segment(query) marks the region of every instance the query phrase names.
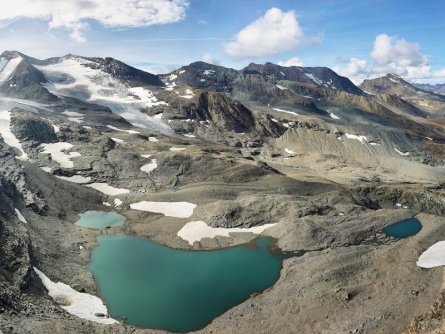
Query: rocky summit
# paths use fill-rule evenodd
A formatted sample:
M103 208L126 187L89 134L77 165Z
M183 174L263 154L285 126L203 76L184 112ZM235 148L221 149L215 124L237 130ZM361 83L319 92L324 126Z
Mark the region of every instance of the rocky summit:
M106 240L150 240L150 247L140 244L141 249L183 250L174 256L179 272L186 272L194 287L215 273L181 269L180 257L192 250L203 268L207 251L240 246L234 250L241 264L243 253L257 249L254 241L260 235L273 241L269 251L282 260L279 276L269 273L270 282L261 289L233 299L232 304L219 306L216 314L192 329L199 333L425 333L443 328L444 305L443 268L426 269L419 257L428 247L445 238L445 97L437 90L415 86L394 74L365 81L359 86L328 68L252 63L239 70L198 61L161 75L151 74L114 59L71 55L40 60L16 51L5 51L0 57L0 333L141 333L181 332L181 323L170 313L178 327L151 327L136 314L120 314L107 292L118 289L93 276L102 269L94 250ZM99 255L122 265L133 265L129 271L149 275L140 253L127 259L118 257L132 248L120 244L119 252ZM407 237L389 236L384 228L415 217L416 230ZM103 212L118 215L119 224L99 224L101 228L92 228ZM218 301L230 299L218 270L219 286L210 300ZM77 224L81 216L90 217L87 225ZM228 278L242 286L243 276ZM198 307L191 299L184 307ZM123 290L121 298L133 298ZM130 311L133 300L125 299ZM171 280L185 281L180 275Z

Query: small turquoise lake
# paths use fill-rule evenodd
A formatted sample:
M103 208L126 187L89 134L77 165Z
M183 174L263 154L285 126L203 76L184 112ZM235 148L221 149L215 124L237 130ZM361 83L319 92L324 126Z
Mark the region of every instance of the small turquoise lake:
M118 226L123 225L125 218L122 216L114 212L92 211L87 211L87 212L80 214L80 219L74 224L83 227L98 229L103 229L107 227Z
M168 330L174 332L186 332L201 329L222 313L245 300L253 293L262 291L271 286L278 280L282 263L282 255L272 250L273 238L259 238L249 244L209 251L193 251L172 249L144 239L123 235L99 236L99 244L93 252L89 269L95 277L101 297L107 305L110 316L116 319L139 327Z
M422 226L419 221L415 218L408 218L410 219L405 219L398 222L390 225L383 229L383 231L386 235L398 238L404 238L415 235L421 230Z

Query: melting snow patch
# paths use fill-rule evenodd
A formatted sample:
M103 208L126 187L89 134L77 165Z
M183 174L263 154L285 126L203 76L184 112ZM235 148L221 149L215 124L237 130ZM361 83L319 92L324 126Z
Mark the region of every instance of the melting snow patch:
M332 119L340 120L339 119L341 118L337 116L333 113L331 111L329 114Z
M81 153L75 152L65 153L65 151L70 149L74 146L72 144L65 142L57 142L59 143L41 144L41 146L43 149L42 153L51 154L52 159L59 163L61 167L68 168L73 168L74 164L70 159L81 156Z
M53 124L53 128L55 133L59 133L60 132L60 128L58 126L54 125Z
M52 172L51 171L51 167L40 167L42 170L48 173Z
M113 196L116 195L125 194L130 193L130 190L122 188L116 188L111 186L106 183L93 183L86 185L86 186L97 190L107 195Z
M194 94L192 90L188 89L185 91L185 95L180 95L180 97L188 99L190 99L194 97Z
M64 111L62 114L66 115L70 121L74 122L79 124L83 122L83 117L84 115L80 113L69 111Z
M321 85L322 84L321 80L320 80L312 74L310 73L303 73L315 83L319 85Z
M70 177L60 176L56 176L57 178L71 182L79 184L83 184L91 182L91 178L89 177L84 177L80 175L75 175Z
M187 71L184 70L182 70L177 73L182 74L183 74Z
M87 129L91 130L93 128L90 126L81 126L85 129Z
M209 76L207 75L211 75L215 74L215 71L213 70L204 70L203 74Z
M115 208L119 208L123 203L123 201L117 198L115 199L114 200Z
M394 146L394 150L399 154L403 156L407 156L411 153L408 152L404 152L406 153L402 152L396 148Z
M285 152L289 154L295 154L295 152L287 148L285 148Z
M123 143L126 142L122 139L112 137L111 139L117 143Z
M445 265L445 241L439 241L430 247L425 251L421 254L417 262L416 261L416 265L423 268L431 268Z
M277 108L271 108L276 111L290 114L298 116L300 114L290 111Z
M171 147L169 150L172 151L179 151L186 150L186 148Z
M231 233L248 233L261 234L263 231L276 225L277 224L266 224L261 226L257 226L249 228L215 228L208 226L205 222L201 221L193 221L195 222L190 222L185 225L178 231L177 235L188 242L191 246L195 241L199 241L204 238L213 238L217 236L222 236L229 237Z
M345 133L346 137L349 139L354 139L359 141L363 144L365 144L369 141L367 141L367 137L362 135L356 135Z
M149 154L144 154L142 155L141 156L141 157L145 158L149 158L152 156Z
M158 167L156 159L152 159L151 162L141 167L140 170L145 172L148 173L152 172L152 171Z
M183 218L187 218L192 216L193 212L197 205L192 203L186 202L162 202L142 201L142 202L130 204L130 208L135 210L159 213L169 217Z
M149 141L154 142L158 142L159 140L155 137L149 137Z
M103 205L109 207L111 207L111 204L108 202L103 202Z
M74 315L80 318L104 324L112 324L117 323L117 321L108 317L108 313L107 308L100 298L86 293L81 293L75 290L68 285L61 282L55 283L35 267L34 270L37 274L48 291L49 296L65 310L69 313Z
M11 129L11 119L10 112L6 110L2 110L1 112L0 110L0 134L3 138L6 144L17 149L21 152L21 154L17 159L25 161L29 159L27 155L23 150L20 142L12 132Z
M287 90L287 88L281 85L277 84L276 83L276 87L280 89L281 90Z
M185 137L194 138L196 138L196 136L192 134L184 134Z
M23 215L21 213L17 208L15 208L15 212L17 216L20 221L27 224L27 222Z
M109 125L107 125L107 127L113 130L121 132L126 132L130 134L137 134L141 133L139 131L131 130L126 130L122 129Z

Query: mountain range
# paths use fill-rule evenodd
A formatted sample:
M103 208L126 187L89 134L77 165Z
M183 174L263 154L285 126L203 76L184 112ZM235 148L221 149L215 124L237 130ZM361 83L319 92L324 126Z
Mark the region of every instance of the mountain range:
M414 319L426 314L437 298L439 272L422 270L415 265L415 260L424 248L444 237L445 117L445 97L443 87L415 85L394 74L364 81L361 86L325 67L286 67L270 63L249 65L239 71L198 61L161 75L151 74L114 59L71 55L40 60L16 51L5 51L0 57L0 330L12 328L24 333L40 327L44 333L57 330L73 333L124 333L129 328L136 333L152 332L123 324L109 325L80 318L66 311L69 301L49 297L33 267L37 267L53 280L67 284L78 292L101 295L88 269L90 253L96 246L98 235L123 233L150 239L171 247L197 250L216 249L249 242L256 236L249 233L220 235L189 243L177 233L186 223L199 221L215 229L246 228L275 223L269 233L285 256L280 278L273 287L242 302L217 318L201 331L219 333L248 332L261 325L269 332L294 333L296 323L300 332L351 332L370 333L406 330ZM115 210L126 218L125 226L101 231L80 229L74 224L79 214L87 210ZM185 219L135 209L135 203L154 202L195 203L196 209ZM382 232L386 225L414 216L423 224L422 232L408 240L389 237ZM335 312L335 320L326 321Z

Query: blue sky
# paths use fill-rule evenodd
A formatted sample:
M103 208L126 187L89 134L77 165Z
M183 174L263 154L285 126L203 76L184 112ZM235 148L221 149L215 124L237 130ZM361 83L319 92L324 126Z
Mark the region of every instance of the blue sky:
M445 82L445 1L389 0L360 1L344 0L293 1L285 0L142 0L149 6L155 7L156 13L132 8L135 0L66 0L63 8L56 9L57 0L16 0L0 13L0 49L16 49L38 58L43 58L71 53L89 56L110 56L140 67L156 71L161 71L202 59L229 67L241 68L251 62L263 63L268 61L290 65L299 64L306 66L328 66L359 81L367 77L378 76L390 71L414 81ZM88 2L96 11L82 8ZM126 3L128 7L117 8L117 3Z

